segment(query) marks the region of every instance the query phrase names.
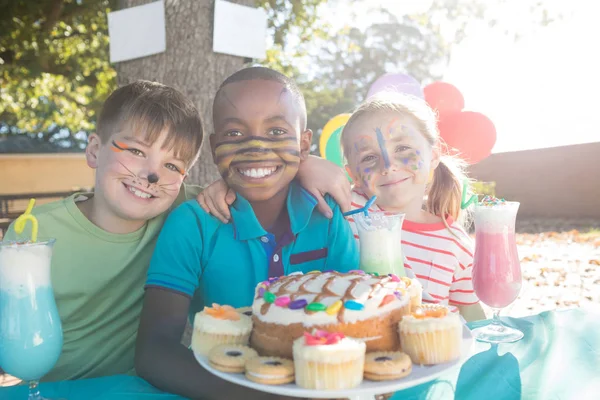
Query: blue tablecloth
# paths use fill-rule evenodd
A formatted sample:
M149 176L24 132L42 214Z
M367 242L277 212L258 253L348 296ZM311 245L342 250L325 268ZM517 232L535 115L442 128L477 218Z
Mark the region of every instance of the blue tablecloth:
M474 353L461 367L449 372L435 381L396 393L391 399L398 400L431 400L435 399L480 400L530 399L535 400L600 399L600 314L591 313L577 309L547 312L526 318L502 318L506 323L525 332L524 339L516 343L491 346L476 341ZM47 397L74 400L126 399L159 400L181 399L180 397L160 392L140 378L128 376L112 376L87 380L46 383L41 385L42 394ZM25 387L0 388L0 399L27 399ZM472 328L482 325L484 321L468 324Z

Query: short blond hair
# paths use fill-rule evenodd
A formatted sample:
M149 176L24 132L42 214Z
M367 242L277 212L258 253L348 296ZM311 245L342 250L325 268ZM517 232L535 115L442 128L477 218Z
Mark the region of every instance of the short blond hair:
M427 200L424 208L429 212L442 218L447 227L446 217L450 216L461 224L466 224L468 216L466 212L461 212L462 191L463 181L468 180L465 170L466 164L458 158L447 154L446 148L440 137L437 125L437 115L424 100L414 96L397 93L384 92L371 97L361 104L353 113L343 129L341 137L342 148L345 155L350 144L346 138L345 133L359 120L365 116L375 113L392 113L404 118L410 118L429 144L440 151L440 162L434 173L432 182L430 182L427 192Z
M97 133L102 143L106 143L113 134L121 130L129 128L134 132L139 132L149 143L154 143L165 129L168 133L163 145L169 150L173 149L176 155L187 163L189 167L197 160L204 137L203 125L199 112L191 100L174 88L155 82L140 80L114 90L104 104L97 123Z

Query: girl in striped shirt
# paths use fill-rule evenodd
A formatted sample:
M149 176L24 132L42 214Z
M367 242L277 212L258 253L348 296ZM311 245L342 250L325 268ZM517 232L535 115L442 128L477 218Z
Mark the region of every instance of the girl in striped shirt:
M341 140L346 161L346 168L354 183L352 195L352 209L363 207L369 198L376 195L377 199L369 211L381 210L405 213L402 237L402 246L407 273L416 276L423 286L423 300L458 307L460 313L467 321L484 319L485 315L474 292L472 282L473 243L461 225L461 193L464 174L456 159L442 154L435 114L423 100L406 95L387 93L370 98L355 111L343 129ZM353 219L348 217L355 235L358 240L357 229Z

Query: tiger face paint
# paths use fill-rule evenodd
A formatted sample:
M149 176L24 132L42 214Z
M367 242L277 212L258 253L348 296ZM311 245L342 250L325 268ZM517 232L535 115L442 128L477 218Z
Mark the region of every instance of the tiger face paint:
M228 84L217 97L213 111L215 133L210 137L213 159L221 175L230 187L251 202L270 200L279 193L287 193L287 188L296 175L301 161L308 155L312 133L308 130L302 131L304 118L297 97L281 83L267 80L247 80Z
M223 179L231 186L261 187L268 186L273 179L281 176L288 180L292 180L298 169L300 162L300 150L296 138L288 137L276 138L267 138L253 136L237 141L227 141L217 144L214 151L215 162Z

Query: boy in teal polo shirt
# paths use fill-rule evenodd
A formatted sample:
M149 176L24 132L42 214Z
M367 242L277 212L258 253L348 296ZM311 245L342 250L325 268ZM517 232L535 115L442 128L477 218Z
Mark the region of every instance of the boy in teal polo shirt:
M196 201L186 202L169 216L160 235L150 266L136 350L136 370L140 375L159 388L191 398L248 398L259 393L217 379L199 366L190 350L179 343L190 311L191 298L195 297L202 304L220 303L238 307L251 305L256 284L268 278L300 271L333 269L345 271L358 268L358 252L352 234L337 205L328 200L334 214L331 221L315 211L316 200L293 181L300 164L309 154L312 132L306 129L306 111L303 96L293 81L281 74L267 68L253 67L236 72L222 84L214 100L213 115L215 131L210 138L214 161L227 184L237 192L237 199L232 206L232 223L226 224L205 212Z

